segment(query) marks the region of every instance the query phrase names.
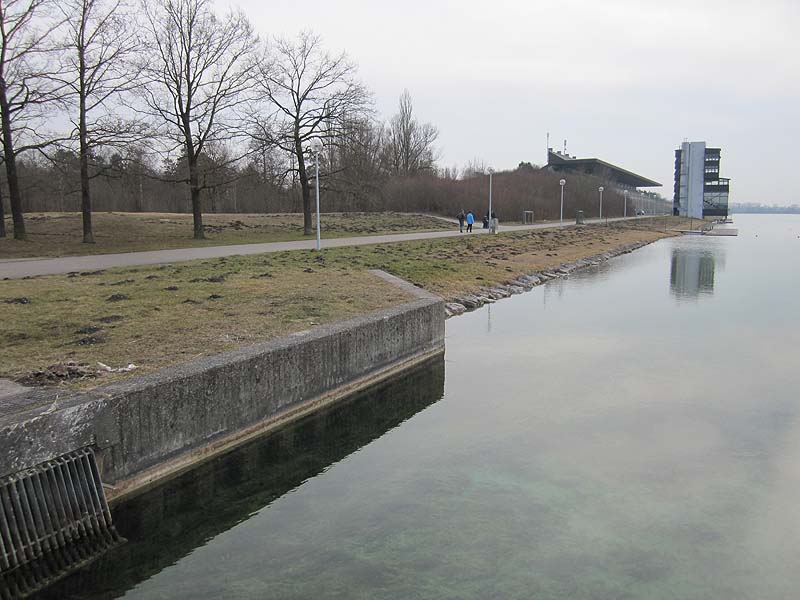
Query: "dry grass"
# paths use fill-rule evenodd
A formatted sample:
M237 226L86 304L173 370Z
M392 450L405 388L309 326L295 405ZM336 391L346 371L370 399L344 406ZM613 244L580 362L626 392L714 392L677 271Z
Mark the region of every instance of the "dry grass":
M636 241L651 241L673 234L665 231L665 221L673 228L685 226L677 219L654 221L650 228L641 223L505 233L498 236L462 236L437 240L329 249L318 255L308 250L190 262L160 267L121 269L93 275L53 276L0 282L0 342L3 348L0 376L18 379L31 372L62 361L87 362L93 367L100 361L114 367L135 363L140 373L304 329L395 304L407 298L401 291L366 271L377 267L448 298L588 256ZM28 297L30 304L8 304L6 300ZM128 298L111 302L113 294L122 294ZM71 385L90 386L94 381L82 381ZM102 381L123 375L105 375Z
M205 240L192 240L192 216L187 214L133 213L97 213L92 217L96 244L83 244L81 215L77 213L39 213L26 215L27 241L18 241L11 239L11 224L8 220L9 237L0 241L0 258L17 258L98 254L205 246L287 241L303 239L302 215L298 214L204 214ZM322 235L329 238L440 230L455 227L440 219L430 216L396 213L339 213L322 215Z
M492 236L464 236L442 239L327 250L325 256L330 265L352 265L367 268L380 268L448 299L511 280L520 275L548 269L623 245L642 240L651 241L673 235L672 227L684 228L680 219L665 218L604 226L596 225L574 228L521 231Z
M97 360L116 368L134 362L139 373L310 328L321 323L344 319L401 302L407 298L404 292L363 270L322 268L306 251L292 258L292 264L270 260L267 266L254 257L245 262L225 259L158 268L118 270L91 276L70 277L58 276L1 282L0 287L0 342L3 348L0 376L17 379L56 363L72 361L96 367ZM30 304L7 304L5 299L28 298ZM114 301L110 298L120 294L126 298ZM77 385L90 385L95 381L82 381ZM222 281L202 281L223 277ZM117 376L104 376L105 381Z

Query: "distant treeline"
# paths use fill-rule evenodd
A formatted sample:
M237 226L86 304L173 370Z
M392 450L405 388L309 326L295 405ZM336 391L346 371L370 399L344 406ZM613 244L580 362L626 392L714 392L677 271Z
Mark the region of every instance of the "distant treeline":
M732 203L730 206L730 213L740 213L738 214L749 213L785 214L800 214L800 206L796 204L788 206L772 206L753 203Z
M468 171L455 175L452 170L431 169L408 175L400 175L377 167L365 172L344 168L321 178L321 211L326 212L367 212L386 211L430 213L453 217L463 209L481 216L488 210L488 175L480 165L472 165ZM192 212L185 184L172 181L180 172L182 165L169 162L164 169L150 168L141 156L132 158L114 154L107 160L93 159L98 172L92 181L93 210L103 212ZM203 209L211 213L258 213L303 212L302 190L290 177L282 182L253 159L241 165L217 165L201 169ZM522 162L515 170L493 173L493 209L502 221L521 220L523 211L534 211L535 220L558 219L560 210L560 175ZM23 197L29 212L79 212L81 207L80 176L77 157L70 152L59 152L54 161L41 159L21 162L19 171ZM604 185L603 212L609 217L622 215L623 196L608 182L588 175L566 175L565 218L573 219L577 210L583 210L587 217L597 216L599 208L598 186ZM631 200L627 212L632 213L634 206Z

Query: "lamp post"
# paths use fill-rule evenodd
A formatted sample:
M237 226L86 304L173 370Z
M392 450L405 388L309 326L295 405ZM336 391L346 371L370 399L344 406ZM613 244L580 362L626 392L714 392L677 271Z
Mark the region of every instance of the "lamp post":
M624 195L624 212L623 217L626 218L627 216L627 203L628 195L628 191L627 189L623 191Z
M561 189L561 193L560 195L561 199L560 206L560 226L563 227L563 223L564 201L564 187L566 183L566 179L560 179L559 184Z
M489 197L488 218L489 228L491 232L492 208L492 176L494 171L491 167L488 169L489 179Z
M310 146L310 150L314 158L315 168L315 180L316 202L316 250L321 251L321 236L320 213L320 198L319 175L319 155L322 147L322 143L318 138L314 138L311 142Z
M598 188L599 194L599 218L601 222L602 220L602 201L604 188L605 187L601 186Z

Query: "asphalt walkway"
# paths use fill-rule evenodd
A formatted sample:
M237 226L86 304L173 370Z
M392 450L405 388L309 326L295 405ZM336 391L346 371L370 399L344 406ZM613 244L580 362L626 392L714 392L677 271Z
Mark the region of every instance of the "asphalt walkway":
M0 259L0 279L16 279L26 277L101 270L113 268L167 264L185 261L241 255L248 255L296 250L308 250L316 248L314 238L297 241L247 244L109 254L48 258ZM322 239L322 249L329 248L455 237L462 235L487 235L489 231L477 227L472 234L461 234L456 227L450 231L422 232L356 237ZM559 222L528 225L499 226L501 232L555 228L559 227ZM598 223L599 219L587 219L586 223ZM623 218L607 219L608 222L624 220ZM631 217L630 220L643 217Z

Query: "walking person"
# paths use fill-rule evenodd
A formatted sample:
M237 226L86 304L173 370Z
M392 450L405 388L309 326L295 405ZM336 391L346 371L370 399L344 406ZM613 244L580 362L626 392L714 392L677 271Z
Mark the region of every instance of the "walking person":
M471 234L472 230L474 222L474 218L473 214L470 210L466 216L467 228L467 232Z
M457 216L460 232L463 233L464 231L464 226L466 218L466 216L463 210L463 208Z

